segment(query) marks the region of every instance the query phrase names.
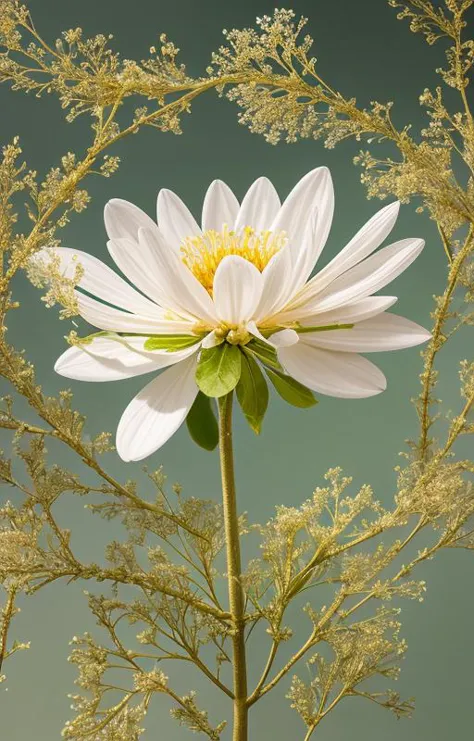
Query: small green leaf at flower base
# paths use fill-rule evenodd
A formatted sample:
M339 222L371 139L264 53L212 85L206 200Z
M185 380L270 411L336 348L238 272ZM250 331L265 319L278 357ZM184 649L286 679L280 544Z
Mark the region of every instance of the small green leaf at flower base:
M144 349L148 351L163 350L170 352L174 352L185 349L199 342L200 337L193 335L181 335L166 334L162 335L154 335L147 338L144 343Z
M275 348L264 342L258 339L253 339L244 347L250 351L265 365L275 369L283 371L283 369L278 360Z
M250 353L244 350L242 358L241 376L236 388L237 398L244 414L250 426L256 434L260 434L262 422L268 405L269 394L267 384L259 366Z
M215 449L218 444L219 434L217 421L211 405L211 398L199 391L186 419L188 430L193 441L206 450L211 451Z
M196 382L201 391L208 396L217 398L225 395L234 389L240 378L241 373L242 353L238 346L225 343L211 348L202 350L196 372Z
M299 408L308 408L313 406L318 403L311 390L306 387L291 377L280 373L275 372L269 369L265 369L268 376L278 394L288 403Z

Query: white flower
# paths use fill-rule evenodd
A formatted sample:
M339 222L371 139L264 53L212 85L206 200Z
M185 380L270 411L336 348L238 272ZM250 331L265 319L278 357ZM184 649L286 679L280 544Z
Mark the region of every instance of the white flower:
M423 343L431 336L425 329L386 310L395 303L397 297L373 295L402 273L420 253L425 243L420 239L404 239L375 252L394 226L400 205L393 202L375 214L325 268L309 278L326 242L332 221L334 201L330 172L323 166L310 172L296 185L282 205L270 180L261 177L251 186L240 205L229 187L217 179L210 185L204 200L201 228L179 197L165 189L158 194L157 224L139 208L123 200L113 199L105 207L105 224L109 238L108 249L113 260L135 289L98 259L84 252L65 248L54 249L65 275L71 278L78 262L83 269L77 292L79 312L87 322L105 332L88 338L85 344L74 345L59 357L54 369L65 377L87 381L117 380L169 368L145 386L124 411L117 430L117 452L126 461L143 459L164 444L185 420L198 392L195 375L202 348L239 346L261 348L264 341L287 374L310 389L326 395L349 398L369 397L386 389L386 380L380 369L358 353L399 349Z

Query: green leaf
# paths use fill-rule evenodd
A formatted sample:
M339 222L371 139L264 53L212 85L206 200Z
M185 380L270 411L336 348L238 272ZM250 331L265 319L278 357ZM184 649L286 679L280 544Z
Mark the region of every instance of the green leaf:
M275 348L258 339L252 339L245 347L245 349L250 351L263 363L277 370L283 371L283 369L279 362Z
M314 396L312 391L291 377L283 374L275 372L269 369L265 369L268 376L278 394L291 405L301 408L308 408L313 406L319 402Z
M256 434L260 434L262 422L268 405L269 394L267 384L259 366L250 353L244 350L242 358L241 376L236 388L237 398L244 414L250 426Z
M209 451L214 450L218 443L219 437L218 424L211 405L211 398L199 391L186 419L188 430L192 439L201 447Z
M144 349L148 351L159 350L165 350L169 352L173 352L187 348L199 342L200 338L194 335L165 334L163 335L153 335L148 337L144 343Z
M202 350L196 373L196 381L198 386L205 395L212 397L220 397L225 395L234 389L240 379L241 371L242 354L238 346L226 342L222 344L212 348Z

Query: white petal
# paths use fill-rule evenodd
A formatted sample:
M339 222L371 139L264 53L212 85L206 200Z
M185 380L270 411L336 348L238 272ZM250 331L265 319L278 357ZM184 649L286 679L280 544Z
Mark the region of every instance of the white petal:
M193 323L186 321L177 321L160 318L155 319L145 316L127 313L108 306L80 293L76 292L77 301L80 315L89 323L99 329L111 331L122 332L152 334L165 334L176 333L191 334Z
M398 201L386 206L380 210L364 225L344 248L311 280L305 288L305 295L314 294L324 288L333 280L368 256L379 247L394 227L399 211L400 205Z
M221 232L225 223L232 230L239 208L239 202L230 188L222 180L214 180L208 189L204 200L202 218L202 231L213 230Z
M257 231L269 230L280 208L280 200L276 191L273 185L269 179L265 177L259 177L252 185L247 192L242 202L235 224L235 231L241 231L239 230L248 225Z
M160 310L157 306L139 293L130 286L119 276L105 264L95 257L82 251L69 248L46 248L35 254L33 259L43 262L48 265L55 256L60 260L60 270L66 278L73 278L79 264L83 270L83 274L77 286L85 290L101 299L126 310L153 316L159 316Z
M69 379L91 382L104 382L120 380L152 372L179 362L188 357L198 350L199 346L172 353L161 353L135 352L119 342L108 338L95 338L90 344L82 347L73 346L64 352L57 360L54 368L57 373ZM142 346L145 338L140 338ZM129 340L133 338L123 338Z
M161 235L157 231L139 230L139 245L148 245L148 249L153 253L156 265L156 274L155 278L167 307L172 309L178 313L188 315L200 320L211 322L215 320L214 306L210 295L180 258L178 253L168 249Z
M139 243L139 234L136 241L126 238L118 238L108 241L107 247L112 258L117 266L129 280L161 307L165 309L175 308L167 304L167 293L163 291L159 279L159 267L156 257L153 242L143 240Z
M136 356L141 356L154 362L158 368L163 368L181 361L199 350L201 343L196 341L196 344L181 350L176 351L158 350L149 351L144 349L144 343L148 337L136 335L118 335L115 337L95 337L90 344L86 344L86 350L93 355L102 358L124 358L124 349L129 353Z
M344 330L332 330L305 334L304 342L310 345L336 351L359 352L375 352L395 350L414 346L427 341L432 336L429 332L419 325L403 317L387 313L383 313L375 317L356 324L353 328Z
M263 285L261 298L255 313L257 319L262 320L276 312L280 306L285 303L288 290L288 284L291 278L292 271L291 255L287 244L282 249L277 252L270 260L262 272Z
M378 291L397 277L418 257L424 246L424 241L420 239L405 239L383 248L336 279L324 290L308 300L303 301L298 308L302 310L301 316L321 311L326 311L366 297Z
M125 410L119 422L116 438L117 452L124 461L136 461L144 459L163 445L177 430L185 419L199 390L195 381L196 357L192 357L165 371L147 385L132 401Z
M186 319L193 320L197 318L210 320L213 310L212 300L206 291L183 263L177 252L169 249L157 227L155 230L140 229L138 235L138 243L127 240L111 240L108 244L109 251L116 263L129 279L150 296L163 308L170 310Z
M278 314L274 318L275 323L284 324L289 322L298 320L301 325L306 326L326 326L331 324L352 323L363 321L379 314L386 310L396 303L398 297L390 296L371 296L351 303L345 304L337 308L305 315L302 308Z
M268 342L267 338L262 334L254 320L248 322L246 327L248 331L249 332L255 337L259 339L264 342Z
M128 238L134 240L138 239L138 230L143 227L152 229L156 227L156 223L143 211L133 204L125 200L119 199L112 199L106 204L104 212L104 217L106 229L109 239L122 238Z
M156 369L154 362L128 350L126 354L133 363L125 363L112 359L100 358L78 347L71 347L62 354L56 362L54 369L58 374L70 379L93 382L104 382L120 380L150 372Z
M291 305L292 299L304 284L311 272L315 261L313 247L318 241L318 213L316 207L309 218L303 236L303 242L298 255L292 254L289 243L272 258L262 273L264 277L264 289L262 293L261 306L258 307L257 316L262 319L284 310L286 304ZM270 274L266 277L267 268Z
M334 195L331 177L328 168L322 167L313 170L300 180L290 193L283 204L271 227L271 231L285 231L288 236L290 248L295 261L302 248L309 249L313 265L314 265L327 239L332 221L334 206ZM304 239L308 221L316 208L318 213L317 228L312 243L308 244Z
M294 330L290 329L285 329L272 334L268 341L276 348L288 347L295 344L299 341L299 337L298 333Z
M275 348L282 347L286 347L296 343L299 341L299 336L293 329L284 329L274 333L269 337L265 337L258 328L258 327L255 321L251 321L247 323L247 330L253 335L265 343Z
M365 358L354 353L334 352L311 347L301 341L291 347L281 348L278 352L278 357L288 374L312 390L326 395L343 398L363 398L375 395L385 390L386 386L386 380L382 372L372 363Z
M170 190L163 189L158 193L157 206L157 215L158 225L167 243L177 251L180 245L186 237L201 235L201 230L196 221L189 210L180 198Z
M231 324L237 324L246 323L253 315L260 300L263 282L261 274L253 264L238 255L230 255L223 258L219 264L214 277L213 292L214 303L217 316L221 321Z
M207 334L202 341L201 345L204 349L208 349L216 346L222 343L222 339L217 337L214 330Z
M298 255L293 253L292 266L286 280L286 291L282 299L285 303L291 302L292 299L304 285L312 271L315 264L324 245L319 239L318 234L320 218L316 207L314 208L312 214L310 214L302 237L302 241ZM280 301L279 306L284 305Z

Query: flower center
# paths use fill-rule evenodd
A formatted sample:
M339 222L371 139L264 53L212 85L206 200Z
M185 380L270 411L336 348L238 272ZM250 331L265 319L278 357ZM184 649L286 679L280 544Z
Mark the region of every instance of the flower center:
M233 345L245 345L252 339L252 335L247 330L244 326L231 326L224 324L222 324L215 329L215 334L219 341L225 341Z
M182 260L212 297L214 276L221 260L228 255L238 255L251 262L261 273L270 260L284 245L286 241L286 236L284 232L274 233L267 231L256 232L252 227L246 226L238 234L224 226L223 232L208 230L199 236L186 238L181 246Z

